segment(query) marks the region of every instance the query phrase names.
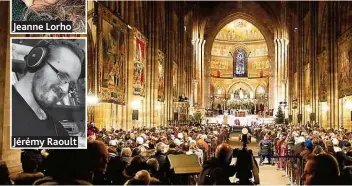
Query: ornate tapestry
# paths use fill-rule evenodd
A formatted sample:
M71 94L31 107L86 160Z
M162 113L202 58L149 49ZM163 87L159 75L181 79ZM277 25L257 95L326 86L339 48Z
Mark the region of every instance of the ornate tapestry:
M352 95L352 32L343 35L339 41L338 53L339 57L339 69L338 67L339 73L338 71L339 77L339 81L338 85L339 91L339 97L342 97Z
M294 73L294 84L293 95L293 99L298 99L298 73L296 73L298 72Z
M305 103L308 104L310 103L310 91L311 93L310 88L311 90L310 81L310 64L306 64L308 65L304 66L304 86L305 90L304 91Z
M125 104L126 77L127 61L127 25L107 9L98 3L97 4L97 45L98 75L97 83L98 87L98 93L99 99L103 102L111 102L119 104Z
M327 90L328 80L329 72L328 74L329 69L328 58L326 51L325 51L318 55L319 73L319 81L318 79L319 87L319 101L321 102L325 102L327 99Z
M173 87L172 85L173 89L173 97L174 101L178 101L178 91L177 87L178 89L177 85L178 77L177 78L178 72L178 67L176 63L174 61L173 64L172 73L173 81L173 85L172 83Z
M133 53L134 66L133 79L133 94L136 95L144 96L145 94L145 85L146 77L145 73L146 69L145 70L146 60L146 51L147 41L146 39L138 30L134 29L134 33L133 46L134 46Z
M157 61L158 61L158 93L158 101L163 102L165 98L165 92L164 69L165 65L164 64L164 55L159 49L157 52L158 57Z

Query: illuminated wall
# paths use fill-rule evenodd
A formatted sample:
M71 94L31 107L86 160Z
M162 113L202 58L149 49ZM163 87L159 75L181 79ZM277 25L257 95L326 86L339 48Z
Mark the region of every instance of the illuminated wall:
M211 55L211 75L218 77L233 77L234 65L234 60L237 60L236 56L235 51L239 49L243 49L247 55L245 57L247 62L246 66L248 73L248 77L257 77L266 76L269 74L270 66L270 62L268 56L268 50L266 42L263 36L259 30L254 26L250 23L242 19L238 19L224 26L217 35L212 47Z

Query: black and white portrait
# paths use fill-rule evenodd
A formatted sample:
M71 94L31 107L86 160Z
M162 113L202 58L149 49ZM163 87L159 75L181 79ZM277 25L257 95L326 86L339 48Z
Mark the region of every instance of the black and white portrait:
M86 143L86 106L85 102L86 88L85 58L86 54L86 39L82 38L58 39L35 39L24 38L20 39L12 39L12 48L11 55L12 65L11 82L12 86L11 95L11 125L12 139L20 139L19 137L57 137L78 136L78 147L85 147Z

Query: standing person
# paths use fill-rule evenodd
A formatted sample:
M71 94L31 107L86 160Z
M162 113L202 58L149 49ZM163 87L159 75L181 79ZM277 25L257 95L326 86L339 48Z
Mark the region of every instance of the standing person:
M269 164L271 164L271 160L273 153L273 145L269 135L266 135L264 139L259 142L259 146L260 152L259 150L260 156L260 165L263 165L263 163L266 157L268 160Z
M62 39L60 40L42 40L26 55L25 59L27 72L24 77L19 80L12 88L12 136L68 136L68 132L64 128L53 115L50 111L56 103L66 96L75 85L81 73L82 64L84 61L84 51L75 43L71 41Z

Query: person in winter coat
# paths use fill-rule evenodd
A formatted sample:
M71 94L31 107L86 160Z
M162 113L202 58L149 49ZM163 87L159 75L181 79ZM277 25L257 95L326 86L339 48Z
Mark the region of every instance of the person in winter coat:
M271 164L271 159L273 155L273 147L274 147L273 143L270 139L270 136L266 135L265 139L260 141L259 146L260 161L260 165L262 165L265 158L268 158L269 164Z

